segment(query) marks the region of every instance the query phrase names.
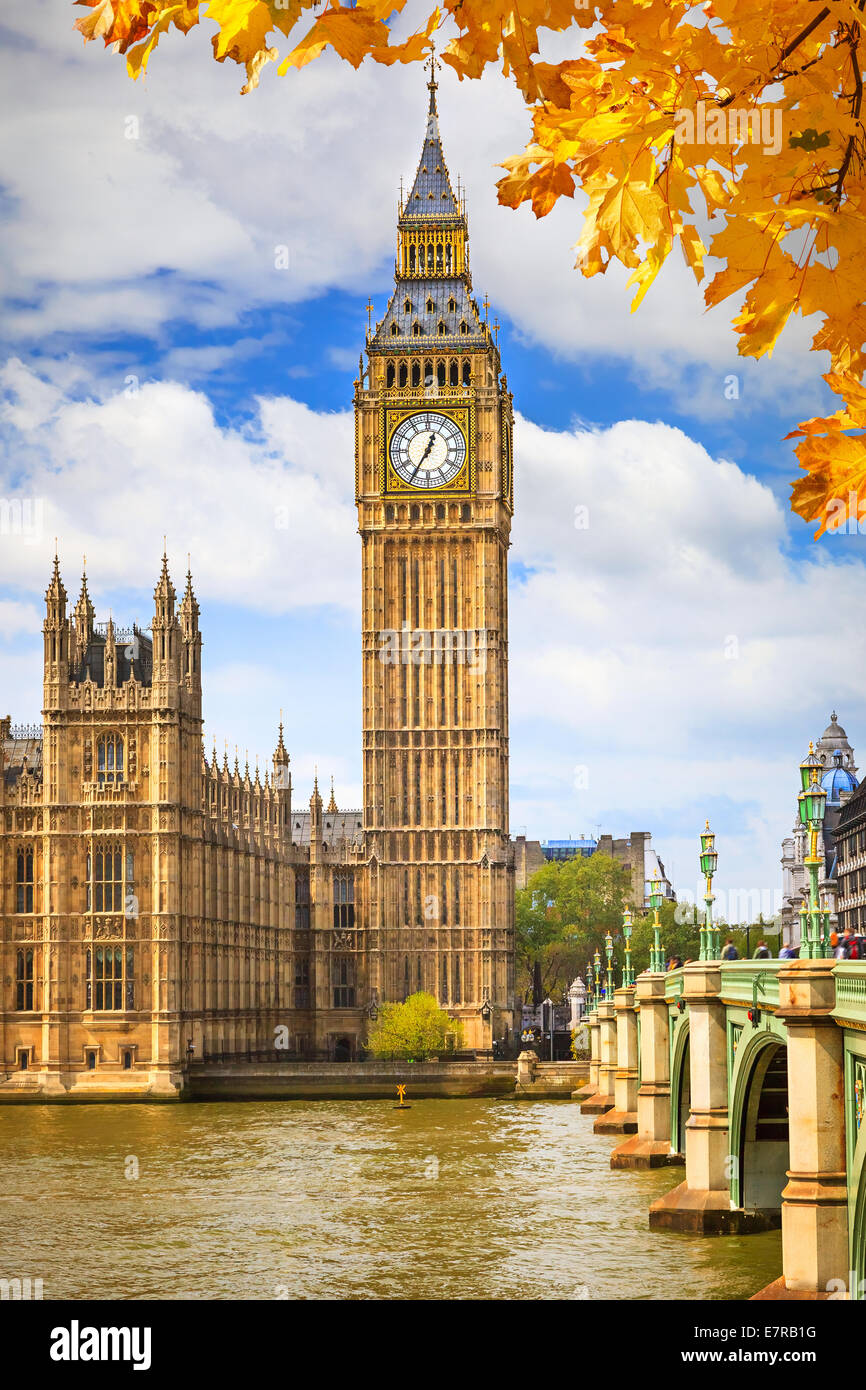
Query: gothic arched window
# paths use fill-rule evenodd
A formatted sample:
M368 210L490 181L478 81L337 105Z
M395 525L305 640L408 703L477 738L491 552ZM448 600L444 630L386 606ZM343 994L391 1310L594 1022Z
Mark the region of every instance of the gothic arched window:
M449 380L451 386L457 386L459 383L459 370L457 361L453 358L449 365Z
M402 387L407 384L408 370L405 362L400 364L399 373L399 385Z
M97 779L99 784L123 782L124 753L123 740L121 734L112 732L99 737L97 748Z
M387 364L386 375L386 386L391 388L394 384L395 378L395 367L394 363L390 362Z
M351 956L334 956L332 963L333 1008L351 1008L355 1006L355 963Z
M416 269L416 249L413 243L409 249L409 267L410 273L414 273Z
M412 386L418 386L420 383L420 364L417 362L413 362L412 367L411 382Z
M33 964L34 956L33 949L18 949L16 960L16 1011L33 1011L34 984L34 975Z
M439 386L445 386L446 382L446 369L444 361L440 360L437 364L437 382Z
M465 386L469 386L471 379L471 369L469 360L464 360L462 368L462 384Z
M441 991L440 1002L446 1005L449 1001L448 996L448 978L447 961L443 956L442 965Z
M403 999L404 1003L409 996L410 988L409 965L409 960L408 955L404 957Z
M32 849L22 849L17 852L16 871L16 912L20 914L34 912L34 857Z
M87 858L88 878L88 895L87 908L100 912L110 913L123 911L126 893L132 891L134 864L132 852L128 852L125 857L119 844L97 845Z

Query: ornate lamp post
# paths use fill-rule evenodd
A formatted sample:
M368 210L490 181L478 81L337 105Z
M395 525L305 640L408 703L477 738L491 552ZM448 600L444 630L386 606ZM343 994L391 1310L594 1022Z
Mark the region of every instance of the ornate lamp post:
M588 1007L591 1012L595 1004L595 991L593 965L591 961L586 965L586 996L589 1002Z
M634 972L631 959L631 953L630 940L632 935L633 921L631 910L627 906L623 915L623 932L625 947L625 957L622 975L622 981L623 987L628 988L634 985Z
M802 789L798 798L799 810L801 823L809 830L809 855L804 859L809 872L810 887L807 936L801 939L800 956L807 959L823 959L827 949L824 939L824 923L819 901L818 874L822 860L819 850L819 837L824 818L827 794L819 779L822 768L810 741L809 754L800 767Z
M707 819L705 831L701 835L701 847L700 862L701 870L705 877L706 888L705 895L705 921L700 933L700 960L715 960L719 958L719 929L712 924L712 904L714 900L712 892L712 880L717 867L718 855L714 845L714 834L711 830Z
M607 967L605 985L605 998L607 1002L612 1002L615 985L613 973L613 939L609 930L605 937L605 949L607 960Z
M601 1000L601 966L600 953L597 948L594 954L594 962L595 970L594 974L595 982L595 1007L598 1008Z
M661 880L656 878L651 881L650 905L654 911L653 926L653 946L650 953L650 970L655 973L664 973L664 959L660 939L660 931L659 910L663 900Z

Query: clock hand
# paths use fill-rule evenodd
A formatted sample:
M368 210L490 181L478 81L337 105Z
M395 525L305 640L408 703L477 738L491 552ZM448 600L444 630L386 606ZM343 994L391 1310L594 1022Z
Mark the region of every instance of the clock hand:
M411 476L410 481L413 481L419 470L421 465L428 456L436 439L436 431L430 433L430 436L424 452L418 462Z

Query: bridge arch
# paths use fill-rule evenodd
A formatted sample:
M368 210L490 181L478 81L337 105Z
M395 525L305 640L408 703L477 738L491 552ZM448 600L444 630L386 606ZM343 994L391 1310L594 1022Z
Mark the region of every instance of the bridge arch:
M671 1151L678 1154L685 1154L685 1129L691 1108L689 1019L685 1017L679 1023L673 1038L670 1078Z
M789 1163L787 1046L785 1038L772 1029L761 1029L739 1043L729 1108L731 1202L734 1207L765 1214L769 1224L780 1224L782 1191L786 1184Z

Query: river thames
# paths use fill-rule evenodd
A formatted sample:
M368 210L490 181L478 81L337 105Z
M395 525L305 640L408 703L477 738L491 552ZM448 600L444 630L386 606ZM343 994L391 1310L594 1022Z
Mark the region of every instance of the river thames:
M592 1134L592 1122L573 1102L429 1099L400 1112L388 1101L7 1107L0 1114L0 1161L4 1178L0 1212L1 1277L43 1278L44 1299L723 1299L746 1299L781 1273L781 1233L703 1239L648 1231L648 1204L683 1179L682 1167L642 1173L609 1170L612 1139Z

